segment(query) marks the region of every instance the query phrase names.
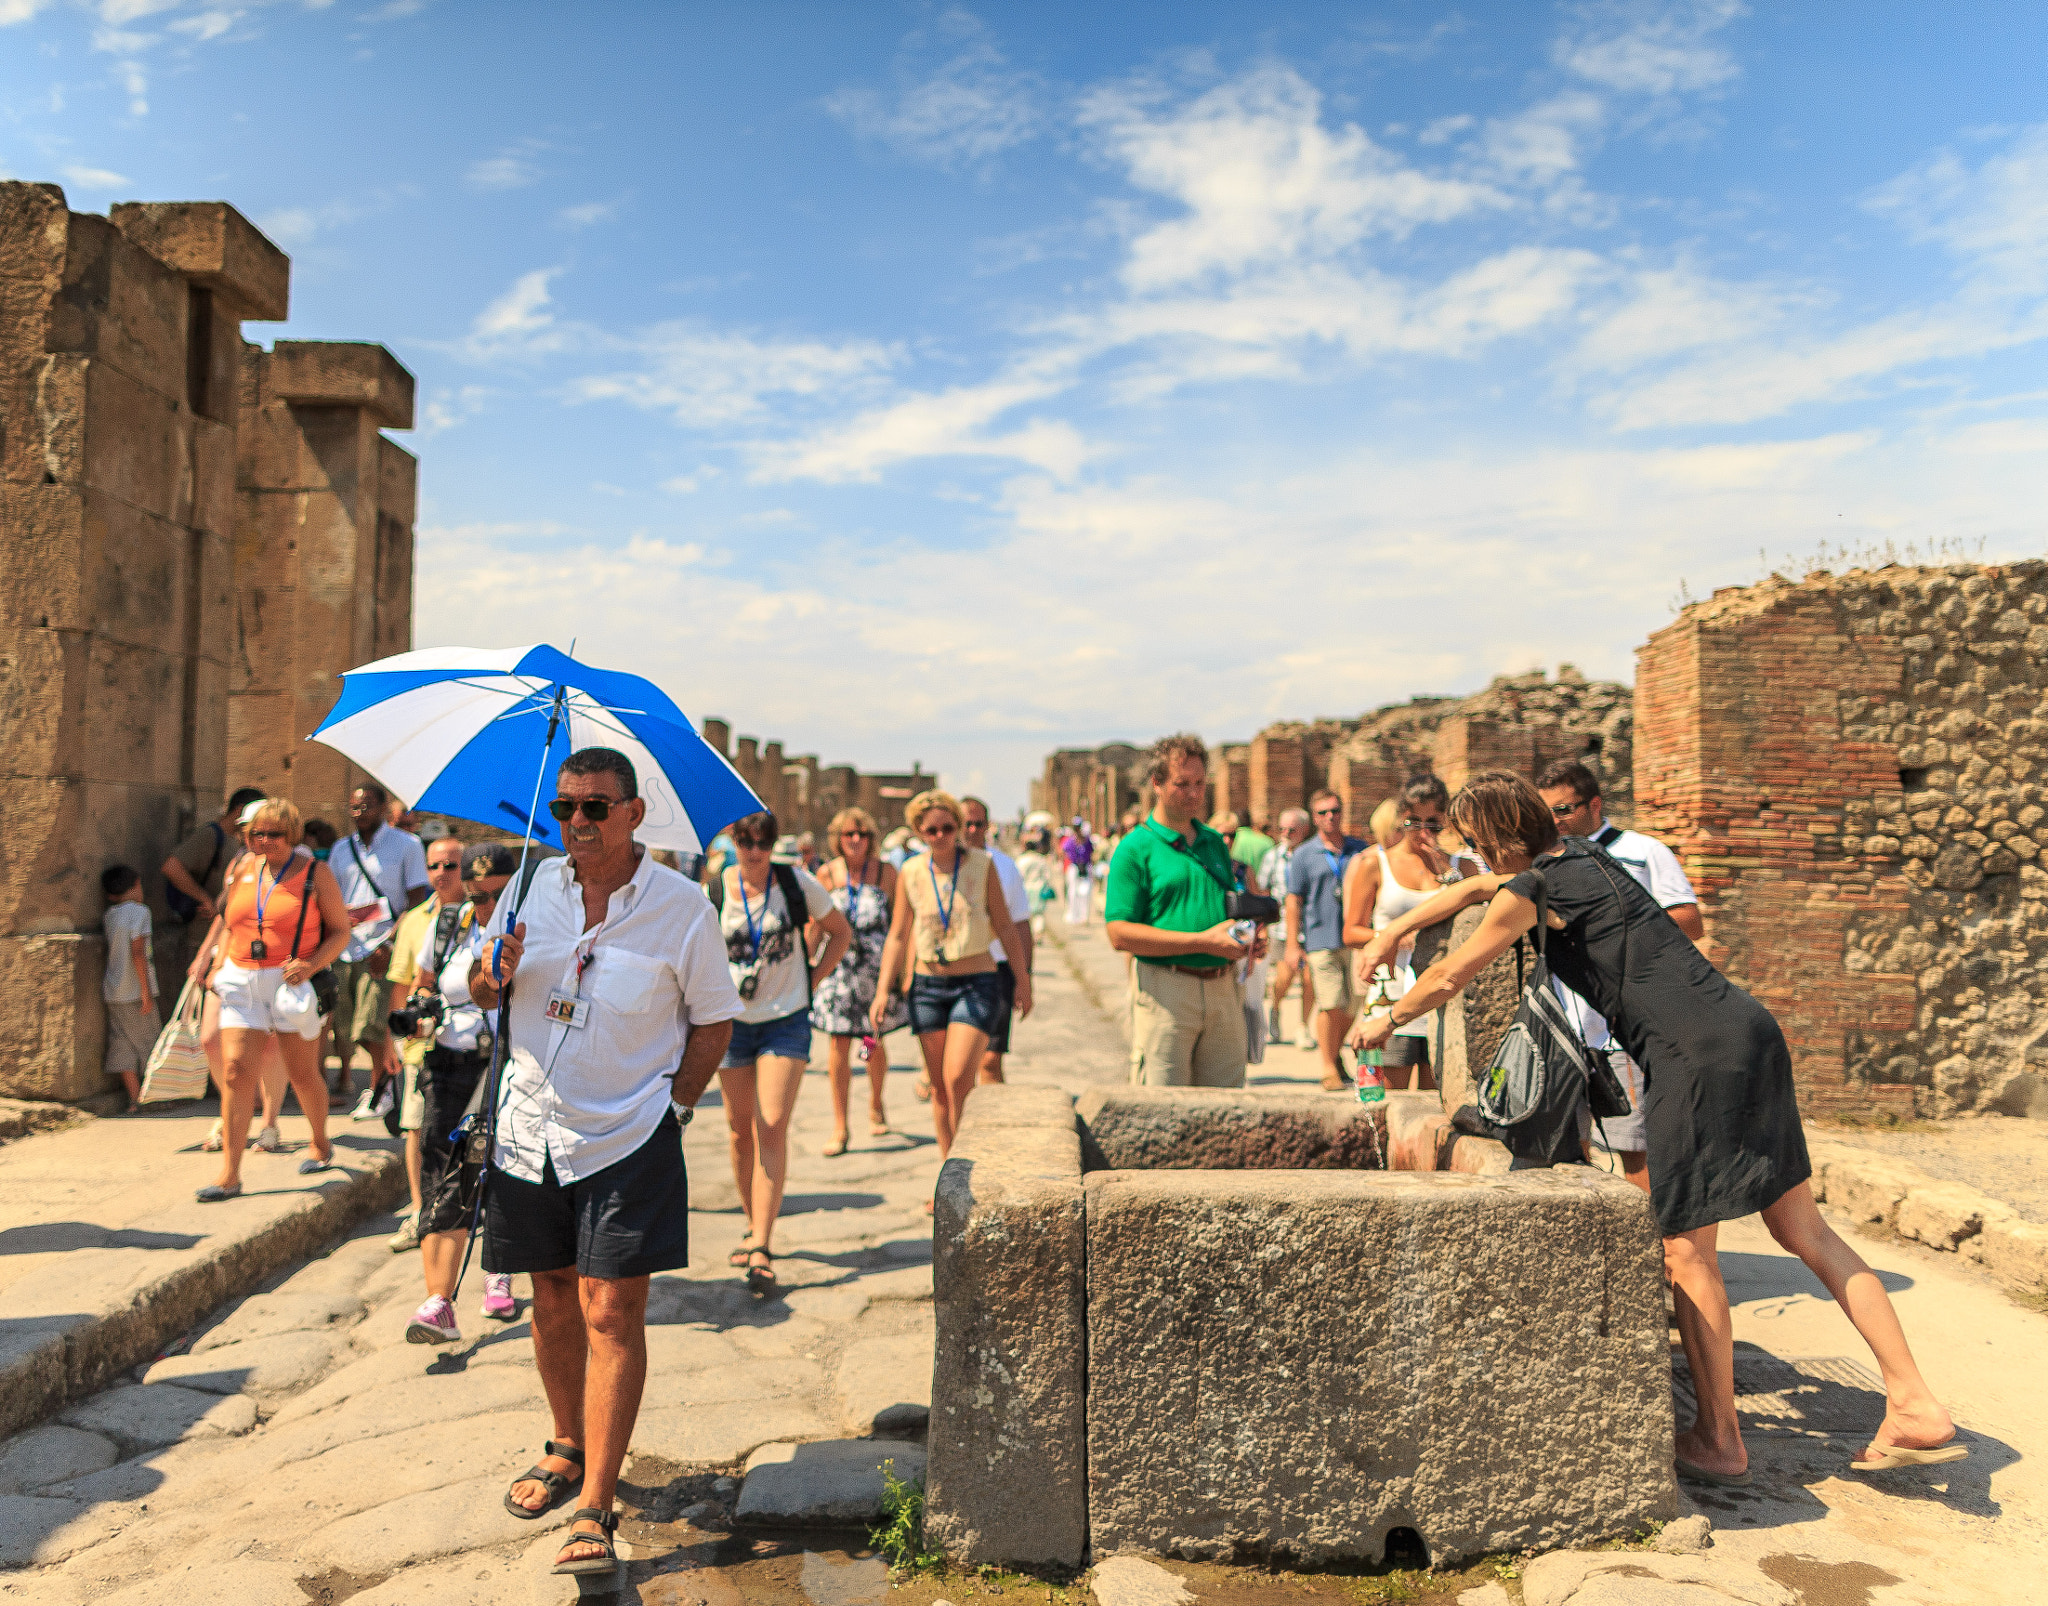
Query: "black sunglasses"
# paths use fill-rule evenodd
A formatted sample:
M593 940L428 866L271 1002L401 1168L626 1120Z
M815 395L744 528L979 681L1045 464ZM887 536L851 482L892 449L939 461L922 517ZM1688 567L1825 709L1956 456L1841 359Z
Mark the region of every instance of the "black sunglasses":
M1414 817L1406 817L1399 822L1402 829L1421 829L1435 833L1444 830L1445 822L1441 820L1431 820Z
M1586 806L1588 799L1581 798L1567 805L1554 805L1551 809L1554 818L1561 819L1569 816Z
M473 904L487 904L493 902L499 897L501 889L477 889L467 892L468 900Z
M459 872L462 867L461 860L438 863L429 863L427 867L430 872Z
M622 806L626 800L620 799L616 800L599 797L579 800L559 798L550 801L549 810L554 819L561 822L570 821L580 806L586 820L592 823L603 823L614 806Z

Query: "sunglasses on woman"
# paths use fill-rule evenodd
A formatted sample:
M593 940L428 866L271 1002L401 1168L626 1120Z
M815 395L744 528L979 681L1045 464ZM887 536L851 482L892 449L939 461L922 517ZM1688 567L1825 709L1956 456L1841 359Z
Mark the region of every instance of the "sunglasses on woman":
M860 839L867 840L872 838L873 833L865 829L850 829L841 832L841 839Z
M593 824L605 822L613 806L622 806L626 800L600 798L578 799L557 798L549 802L549 810L554 819L565 823L572 819L580 806L585 820Z

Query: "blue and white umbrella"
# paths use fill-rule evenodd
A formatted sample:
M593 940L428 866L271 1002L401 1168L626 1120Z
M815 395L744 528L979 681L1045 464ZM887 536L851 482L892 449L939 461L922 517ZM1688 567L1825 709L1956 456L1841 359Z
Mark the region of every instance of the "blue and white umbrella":
M539 787L569 753L592 745L618 749L633 762L648 814L634 836L650 846L697 853L727 824L764 806L746 783L661 689L641 676L587 666L546 645L510 649L432 648L386 658L345 673L342 696L311 738L344 754L421 812L441 813L528 834L552 846L562 846L556 824L537 804Z

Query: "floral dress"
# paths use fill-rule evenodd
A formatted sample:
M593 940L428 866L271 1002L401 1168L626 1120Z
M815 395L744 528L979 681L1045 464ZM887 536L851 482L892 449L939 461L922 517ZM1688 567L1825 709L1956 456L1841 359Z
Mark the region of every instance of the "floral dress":
M851 943L838 965L815 989L810 1018L815 1030L837 1036L864 1036L870 1032L869 1013L879 978L882 953L891 922L891 903L873 880L855 886L829 889L834 906L844 912L852 929ZM908 1007L901 994L895 995L885 1020L884 1031L893 1031L908 1024Z

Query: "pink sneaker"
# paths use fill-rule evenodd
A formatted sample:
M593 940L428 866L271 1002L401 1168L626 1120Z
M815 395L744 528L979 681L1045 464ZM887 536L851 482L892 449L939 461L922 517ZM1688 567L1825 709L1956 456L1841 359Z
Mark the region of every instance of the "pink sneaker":
M481 1310L485 1318L508 1323L517 1316L517 1303L512 1293L510 1274L488 1274L485 1279L485 1288Z
M409 1343L424 1344L439 1344L459 1341L461 1337L452 1305L447 1298L432 1295L418 1308L406 1330L406 1338Z

